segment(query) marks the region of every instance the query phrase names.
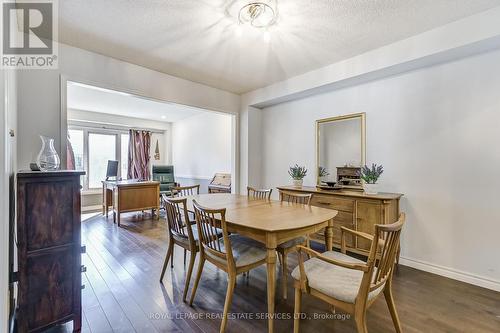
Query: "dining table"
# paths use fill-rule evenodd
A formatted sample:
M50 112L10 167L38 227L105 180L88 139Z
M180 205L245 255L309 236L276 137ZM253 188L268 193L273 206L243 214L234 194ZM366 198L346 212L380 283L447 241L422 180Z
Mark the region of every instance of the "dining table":
M188 210L193 212L193 199L203 206L216 209L225 208L226 212L225 218L228 232L235 233L250 238L263 244L267 251L266 255L267 273L267 292L268 332L274 332L276 273L276 248L281 244L298 237L304 236L324 230L325 242L327 251L331 250L333 245L333 218L339 213L335 210L274 200L256 199L243 195L222 193L220 194L203 194L188 196Z

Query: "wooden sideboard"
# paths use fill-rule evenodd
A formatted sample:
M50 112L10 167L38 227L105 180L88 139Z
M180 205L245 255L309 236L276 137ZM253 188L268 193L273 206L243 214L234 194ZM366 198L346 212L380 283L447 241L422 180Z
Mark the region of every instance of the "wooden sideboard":
M73 320L73 330L79 333L81 326L81 272L85 270L81 265L81 254L83 250L81 242L80 176L86 172L75 171L34 172L27 171L17 173L17 203L18 295L18 308L17 315L18 331L23 333L46 330L52 326Z
M398 219L399 213L399 201L403 194L391 193L381 193L374 195L368 195L360 191L330 190L324 190L313 187L304 187L283 186L277 188L280 190L302 193L312 193L311 205L324 208L329 208L337 210L338 214L334 219L334 236L333 234L334 247L340 248L340 227L342 226L370 234L374 234L374 224L389 224L394 222ZM367 255L369 250L369 242L364 240L347 235L346 240L348 251L359 254ZM310 236L311 240L322 243L325 242L323 234L320 232Z

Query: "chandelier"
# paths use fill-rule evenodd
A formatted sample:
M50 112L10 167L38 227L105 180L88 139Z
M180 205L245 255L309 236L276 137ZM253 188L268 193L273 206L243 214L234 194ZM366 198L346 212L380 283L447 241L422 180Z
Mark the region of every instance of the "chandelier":
M240 24L248 24L256 28L267 28L275 23L277 18L277 7L276 1L253 1L243 5L239 11L238 16L238 20Z

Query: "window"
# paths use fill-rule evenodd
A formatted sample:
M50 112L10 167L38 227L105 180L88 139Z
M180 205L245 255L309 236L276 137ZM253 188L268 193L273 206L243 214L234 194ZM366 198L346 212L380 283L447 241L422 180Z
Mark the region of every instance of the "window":
M75 163L75 170L85 170L84 155L84 130L71 130L71 128L68 132L68 138L71 143L74 155ZM85 183L85 176L81 176L80 182L83 186Z
M97 128L83 127L69 124L68 135L75 157L75 168L78 170L85 170L86 174L81 181L84 190L101 189L101 181L106 178L107 160L118 160L120 164L118 172L118 178L127 179L128 157L128 150L129 136L126 130L117 130Z
M121 174L122 178L127 178L128 172L128 160L129 140L129 135L127 134L121 134L121 159L120 163L121 167Z
M127 179L128 163L129 135L127 129L114 129L104 128L105 125L87 126L75 121L70 121L68 125L68 137L74 152L76 170L86 170L86 175L82 177L81 183L84 190L94 190L103 188L101 182L106 178L107 160L119 160L118 179ZM157 138L163 140L163 133L155 133L155 139L151 140L150 156L154 155L155 143ZM154 163L153 158L150 164Z
M88 155L89 159L88 168L88 186L90 189L95 188L101 188L101 181L105 179L106 175L107 165L107 160L117 160L116 147L117 136L113 134L105 134L89 133L88 142Z
M84 155L84 134L83 130L69 130L69 140L70 140L74 155L75 161L75 169L78 170L84 170L84 159L83 161Z

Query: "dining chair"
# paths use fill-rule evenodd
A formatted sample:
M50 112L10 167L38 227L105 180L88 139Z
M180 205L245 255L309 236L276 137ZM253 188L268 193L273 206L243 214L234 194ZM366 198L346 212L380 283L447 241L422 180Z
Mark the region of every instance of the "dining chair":
M277 248L278 256L280 260L282 271L282 280L283 298L287 299L288 266L287 257L290 253L297 251L297 245L309 246L308 239L307 237L299 237L280 244ZM279 190L279 197L281 202L285 201L290 203L307 205L310 206L312 197L312 194L307 194L297 193Z
M373 236L365 233L341 227L341 252L329 251L321 254L307 247L298 246L299 254L299 266L291 273L294 279L295 295L295 303L294 332L299 333L299 314L301 310L301 301L302 293L306 293L316 297L343 311L353 314L358 333L367 333L366 316L366 311L383 292L397 333L402 332L400 321L396 309L392 292L392 279L399 245L400 235L405 222L405 214L401 213L397 222L386 225L375 224L375 231ZM371 242L369 254L366 262L352 257L346 254L346 244L345 237L348 233L356 237L362 238ZM308 254L312 258L304 262L302 253Z
M181 197L194 195L198 195L200 191L200 186L198 183L197 185L187 186L178 186L172 187L172 196L175 197Z
M171 197L184 197L194 195L198 195L200 190L200 186L198 183L197 185L185 186L175 185L177 186L172 187L171 192ZM186 264L186 258L187 252L185 248L184 253L184 264ZM194 219L194 214L192 214L192 219L189 220L192 221L192 224L195 224Z
M192 305L206 260L227 273L228 279L227 289L220 332L225 332L227 324L227 316L231 303L237 275L244 273L258 266L265 264L267 251L259 243L252 240L236 234L229 235L225 219L226 209L214 209L203 207L193 200L193 203L200 243L200 254L198 270L194 284L189 305ZM222 237L216 237L216 231L219 226L222 230Z
M162 194L162 198L166 213L167 221L168 225L169 243L160 278L160 282L162 282L169 259L172 267L173 267L174 244L184 248L184 253L189 250L190 253L190 259L183 294L183 299L185 302L196 257L199 250L198 233L195 226L190 222L186 205L187 203L187 198L169 198L166 194ZM221 236L221 231L219 230L217 235Z
M248 198L257 199L263 199L270 200L271 195L272 193L272 189L256 189L252 187L248 186L247 187L247 194Z

